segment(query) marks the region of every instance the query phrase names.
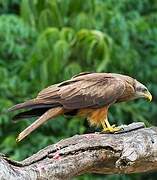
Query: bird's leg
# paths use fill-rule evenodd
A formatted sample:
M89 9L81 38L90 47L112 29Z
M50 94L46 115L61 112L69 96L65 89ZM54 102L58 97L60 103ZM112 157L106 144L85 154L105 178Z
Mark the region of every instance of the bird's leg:
M100 121L103 128L103 132L115 132L120 130L121 129L114 126L116 125L111 126L109 122L108 121L107 115L108 111L108 107L105 107L101 109L97 112L100 113L96 116L98 117L100 117L98 118L102 121Z
M106 131L107 127L104 120L101 120L101 124L103 128L103 131Z
M103 132L116 132L120 130L121 129L117 127L116 128L114 124L112 127L109 122L107 117L106 116L105 120L101 121L101 123L103 127Z
M115 132L120 130L120 128L116 127L114 126L116 125L111 126L108 120L109 119L105 119L105 123L107 127L107 128L109 131L110 132Z

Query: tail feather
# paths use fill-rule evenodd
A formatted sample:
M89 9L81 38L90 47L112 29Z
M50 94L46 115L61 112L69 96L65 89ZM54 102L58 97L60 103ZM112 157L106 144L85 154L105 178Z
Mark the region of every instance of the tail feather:
M25 138L27 136L33 131L41 125L48 120L64 113L64 111L63 107L55 107L57 108L52 108L47 111L33 123L21 132L17 138L17 140L18 142Z
M26 108L31 108L37 105L41 105L41 102L38 101L34 99L27 101L23 103L17 104L7 110L9 111L13 111Z
M32 109L31 110L19 113L12 118L13 121L18 121L22 119L36 117L40 116L46 112L46 111L50 109L49 106L48 108L44 108Z
M55 107L60 105L60 104L56 102L51 102L53 101L49 102L44 100L33 99L28 101L27 101L23 103L18 104L8 109L8 111L14 111L22 109L33 109L46 108L50 108Z

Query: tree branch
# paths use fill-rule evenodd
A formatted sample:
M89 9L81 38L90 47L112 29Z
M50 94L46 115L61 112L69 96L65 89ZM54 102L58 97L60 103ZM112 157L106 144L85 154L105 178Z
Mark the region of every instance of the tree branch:
M144 172L152 171L157 170L157 127L143 128L143 123L134 123L130 125L123 128L125 129L116 134L100 134L96 133L80 135L76 135L67 139L59 141L58 143L49 146L41 150L37 153L26 159L20 162L14 161L9 159L3 155L0 156L0 179L8 180L9 179L13 180L20 179L52 179L56 180L67 179L86 173L92 173L111 174L120 173L124 174Z

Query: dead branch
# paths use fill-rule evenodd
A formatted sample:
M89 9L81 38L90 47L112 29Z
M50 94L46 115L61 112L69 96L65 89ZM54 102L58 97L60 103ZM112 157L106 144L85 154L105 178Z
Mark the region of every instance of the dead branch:
M86 173L90 173L113 174L118 173L125 174L154 171L157 170L157 127L143 128L143 123L134 123L130 125L125 127L124 130L119 133L115 134L100 134L96 133L80 135L76 135L67 139L59 141L58 143L49 146L41 150L35 154L21 162L11 160L3 155L0 156L0 179L6 180L11 179L9 180L40 179L53 179L55 180L70 179L73 177Z

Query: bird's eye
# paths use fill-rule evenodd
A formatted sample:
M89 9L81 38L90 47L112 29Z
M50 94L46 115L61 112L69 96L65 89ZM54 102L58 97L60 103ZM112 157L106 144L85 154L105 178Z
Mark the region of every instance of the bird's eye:
M141 88L141 92L146 92L147 90L147 88Z
M143 90L141 91L146 92L147 90L147 88L143 88Z
M139 87L138 86L137 91L142 92L148 91L147 90L147 88L143 87Z

